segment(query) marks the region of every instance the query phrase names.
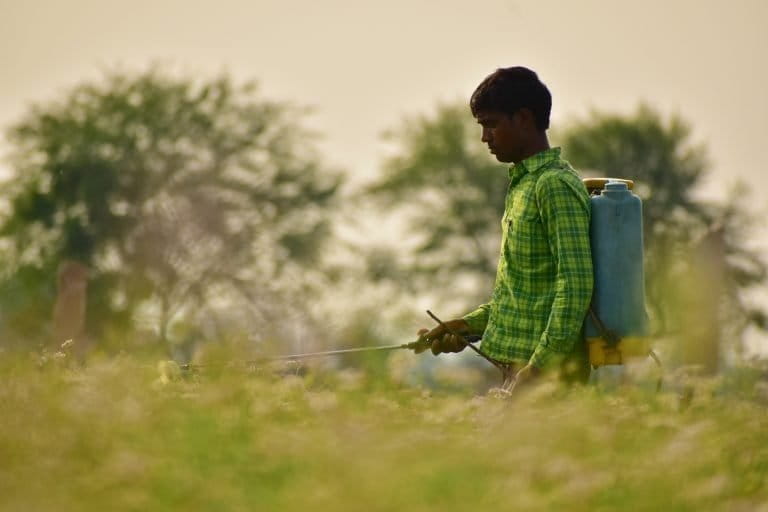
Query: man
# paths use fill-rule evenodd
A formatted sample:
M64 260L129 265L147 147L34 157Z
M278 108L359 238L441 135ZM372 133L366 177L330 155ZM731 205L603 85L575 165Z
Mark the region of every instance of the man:
M507 369L504 387L510 390L545 370L567 366L585 380L589 371L581 335L582 324L591 300L593 277L589 237L590 203L588 194L581 180L569 163L560 158L560 148L550 148L547 136L551 106L551 95L536 73L524 67L500 68L483 80L471 97L470 104L473 115L482 128L482 140L500 162L515 164L509 170L510 181L502 221L502 241L494 289L490 300L462 318L448 321L446 325L454 333L483 335L481 349L490 357L504 364ZM466 345L463 338L449 333L442 325L432 330L422 329L418 334L430 343L433 354L462 351Z

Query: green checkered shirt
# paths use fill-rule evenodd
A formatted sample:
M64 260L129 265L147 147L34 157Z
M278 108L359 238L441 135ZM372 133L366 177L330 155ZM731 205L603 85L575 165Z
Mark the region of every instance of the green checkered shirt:
M483 335L482 349L491 357L504 362L529 363L539 368L550 366L572 351L576 343L581 341L581 328L592 296L593 276L589 236L590 200L582 181L568 162L560 158L560 148L552 148L532 156L510 168L510 183L505 202L505 211L502 220L502 242L493 294L490 301L464 317L473 333Z

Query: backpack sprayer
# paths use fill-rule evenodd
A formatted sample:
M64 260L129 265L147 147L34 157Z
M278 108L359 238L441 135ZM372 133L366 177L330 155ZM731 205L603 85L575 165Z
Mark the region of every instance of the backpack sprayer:
M651 356L659 365L659 360L650 348L648 318L645 307L645 284L643 264L643 238L642 203L639 197L632 193L633 181L608 178L588 178L583 180L591 197L590 241L594 272L594 288L592 300L585 323L585 334L591 366L620 365L630 358Z

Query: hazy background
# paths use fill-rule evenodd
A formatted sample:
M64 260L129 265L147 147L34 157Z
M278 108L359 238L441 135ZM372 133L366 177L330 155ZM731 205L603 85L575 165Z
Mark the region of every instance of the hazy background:
M759 155L768 116L768 71L763 64L768 43L768 3L758 0L714 1L502 1L342 1L186 1L176 0L123 2L76 0L66 2L1 0L0 5L0 62L4 71L0 87L0 125L5 126L19 116L31 101L45 100L63 88L115 66L141 67L154 60L190 72L228 71L239 78L256 78L267 96L316 107L310 124L324 135L323 147L329 159L361 177L373 172L386 148L378 135L406 114L427 111L438 101L468 97L479 80L497 67L520 64L536 69L554 93L553 125L594 108L624 111L644 99L664 112L678 112L693 124L695 138L709 143L714 177L707 191L717 196L719 184L738 178L758 181L764 176ZM756 205L762 206L768 196L764 187L755 186Z
M55 98L63 89L85 80L99 79L105 69L144 69L152 62L193 75L207 76L223 70L238 79L256 79L266 97L314 107L307 124L320 133L323 158L351 174L353 184L372 177L389 150L380 135L406 115L432 112L437 103L468 98L478 82L497 67L521 64L535 69L554 94L552 121L554 128L593 109L628 113L644 100L663 114L678 113L693 125L694 140L708 145L712 174L701 192L708 197L723 198L725 187L738 179L754 183L749 203L753 212L763 214L768 193L762 183L762 148L768 116L768 76L763 57L768 45L768 3L759 0L715 1L496 1L351 2L347 1L147 1L122 2L75 0L69 2L0 0L0 61L4 73L0 86L0 128L18 119L31 103ZM758 235L754 242L767 247L768 232Z

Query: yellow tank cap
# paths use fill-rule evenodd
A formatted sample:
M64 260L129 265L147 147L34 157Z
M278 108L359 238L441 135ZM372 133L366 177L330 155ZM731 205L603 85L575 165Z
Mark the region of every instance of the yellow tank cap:
M631 180L615 178L583 178L583 182L591 196L594 192L603 190L604 186L610 181L615 181L619 182L626 183L629 190L632 190L634 186L634 182Z

